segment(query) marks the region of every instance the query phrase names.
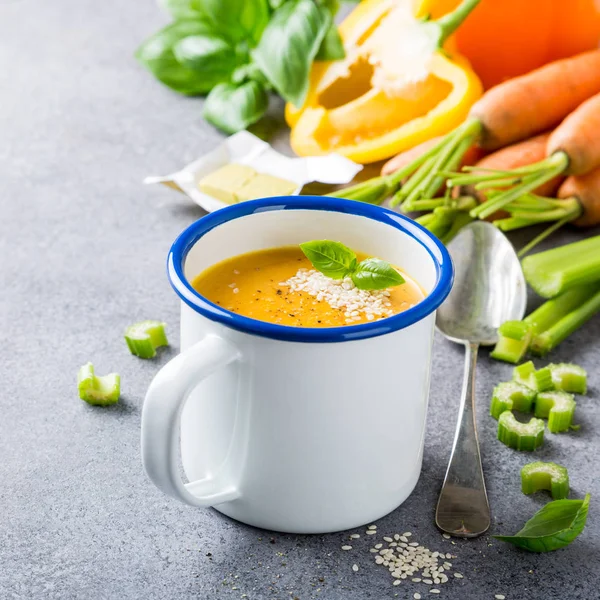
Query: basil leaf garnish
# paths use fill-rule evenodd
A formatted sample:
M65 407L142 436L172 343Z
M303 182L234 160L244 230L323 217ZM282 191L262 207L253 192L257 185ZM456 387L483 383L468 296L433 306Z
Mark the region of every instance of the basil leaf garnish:
M205 21L195 19L177 21L159 31L145 41L136 52L136 58L153 73L156 78L169 87L183 94L190 95L205 94L218 84L227 79L221 72L201 74L178 61L174 53L174 48L177 43L190 36L203 35L213 35L213 26Z
M583 531L587 518L590 497L588 493L583 500L558 500L548 503L531 518L518 533L512 536L492 536L496 539L513 544L521 548L534 552L548 552L567 546Z
M347 247L339 242L324 240L312 241L300 244L300 247L315 268L325 275L333 279L342 279L351 273L355 269L357 261L355 253Z
M368 258L357 265L356 269L351 275L352 280L358 289L373 290L383 289L396 286L405 282L404 278L387 262L376 258Z
M210 123L228 133L234 133L244 129L259 119L266 111L268 107L268 95L264 88L259 82L250 80L245 82L240 85L225 83L220 84L213 88L208 96L204 105L203 116Z
M332 18L329 11L311 0L290 0L279 7L273 14L260 39L259 43L252 53L253 58L273 86L284 99L299 107L303 104L308 90L311 65L331 24Z

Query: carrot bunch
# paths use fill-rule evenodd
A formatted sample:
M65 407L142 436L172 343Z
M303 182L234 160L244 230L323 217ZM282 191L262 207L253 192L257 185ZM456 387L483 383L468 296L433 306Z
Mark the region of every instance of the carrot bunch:
M382 169L388 177L402 173L402 185L394 194L391 203L407 211L429 210L434 212L417 219L428 227L436 221L432 214L457 205L456 197L464 207L470 206L464 196L476 199L475 206L467 208L470 219L461 214L460 220L463 224L475 218L492 218L499 228L509 230L545 222L555 222L552 228L536 239L534 244L567 221L585 227L600 224L600 49L549 64L528 74L505 82L489 90L472 108L467 121L445 137L392 159ZM471 165L468 156L473 156L473 151L493 151ZM436 198L445 189L445 197ZM452 172L462 166L462 173Z

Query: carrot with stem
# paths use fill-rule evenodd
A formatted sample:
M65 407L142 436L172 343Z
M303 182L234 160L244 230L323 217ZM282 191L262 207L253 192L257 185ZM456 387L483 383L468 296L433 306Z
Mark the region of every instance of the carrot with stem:
M560 175L583 175L600 167L600 137L597 133L600 129L600 92L584 102L563 121L548 138L546 149L546 158L534 164L512 170L512 177L519 180L517 184L501 194L475 208L471 213L472 217L485 218L517 199ZM476 182L483 187L488 179L483 175L476 175L471 178L471 182ZM459 181L468 183L469 179L458 175L450 178L454 184Z
M428 152L426 161L417 159L410 165L404 168L411 176L406 185L393 196L392 205L397 205L407 200L414 200L434 196L445 182L442 174L451 170L450 165L460 163L461 156L474 144L486 149L494 150L530 137L554 127L581 104L594 95L600 93L600 50L595 50L546 65L528 74L507 81L489 90L471 109L469 118L460 126L446 136ZM553 91L554 97L547 97Z

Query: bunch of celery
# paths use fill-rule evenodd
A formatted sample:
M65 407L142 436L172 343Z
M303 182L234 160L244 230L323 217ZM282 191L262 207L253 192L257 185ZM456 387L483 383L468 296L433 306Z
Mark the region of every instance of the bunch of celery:
M577 242L526 257L522 262L525 277L530 286L539 294L550 299L521 321L508 321L499 328L500 339L492 354L493 358L517 364L528 351L540 356L544 356L596 314L600 311L600 235Z

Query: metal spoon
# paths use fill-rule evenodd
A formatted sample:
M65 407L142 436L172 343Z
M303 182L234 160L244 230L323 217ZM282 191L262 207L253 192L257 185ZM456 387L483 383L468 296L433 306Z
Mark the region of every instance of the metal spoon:
M479 345L491 345L497 343L497 329L505 320L518 320L523 317L526 305L526 287L519 260L509 241L495 226L483 221L477 221L464 228L448 246L455 268L455 281L453 289L446 301L437 311L436 326L445 337L466 347L465 369L458 421L450 460L436 509L436 524L443 531L458 537L475 537L485 532L490 526L490 512L482 468L475 418L475 369Z

